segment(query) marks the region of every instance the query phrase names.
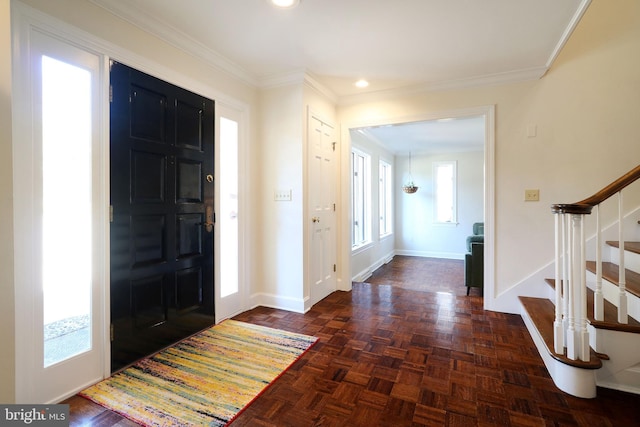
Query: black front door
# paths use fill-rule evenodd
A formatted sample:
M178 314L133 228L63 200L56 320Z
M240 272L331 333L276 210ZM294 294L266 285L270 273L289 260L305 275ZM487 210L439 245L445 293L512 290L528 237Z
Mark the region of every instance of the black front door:
M111 196L112 216L110 241L111 249L111 320L112 324L111 365L114 371L161 349L214 323L213 252L213 200L214 104L215 102L113 61L110 75L112 88L111 113Z

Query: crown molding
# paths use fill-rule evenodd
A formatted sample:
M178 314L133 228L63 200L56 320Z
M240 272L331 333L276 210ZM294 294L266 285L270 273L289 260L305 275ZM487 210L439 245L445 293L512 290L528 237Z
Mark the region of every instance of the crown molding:
M583 0L576 11L562 35L560 39L546 63L547 70L549 69L559 54L562 49L565 45L591 3L591 0Z
M271 74L257 78L257 86L262 89L267 89L296 84L302 84L305 80L306 70L302 69L298 69L287 72Z
M307 72L305 75L305 84L315 90L322 95L335 104L337 104L340 98L332 91L327 87L318 81L314 76Z
M157 37L180 50L188 53L193 56L201 59L213 67L247 84L257 87L258 83L257 79L237 64L173 27L168 23L155 18L129 3L113 3L108 0L87 0L119 18Z
M337 95L323 84L315 77L307 71L303 69L299 69L290 72L274 74L261 77L258 81L258 85L260 89L267 89L296 84L304 84L317 92L332 102L337 103L339 99Z
M428 82L380 91L375 91L352 95L343 96L339 98L339 105L348 105L363 102L369 102L386 98L403 96L417 93L464 89L479 87L495 86L512 83L516 83L540 79L547 72L548 68L544 66L532 68L512 71L468 78L434 82Z

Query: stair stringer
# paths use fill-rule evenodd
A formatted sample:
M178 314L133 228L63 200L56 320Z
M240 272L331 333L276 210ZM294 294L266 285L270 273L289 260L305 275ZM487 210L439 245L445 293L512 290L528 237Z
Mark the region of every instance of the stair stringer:
M542 337L530 318L526 310L521 306L521 316L543 360L548 371L557 387L561 390L573 396L584 398L596 398L596 370L592 369L587 369L571 366L559 361L551 356Z
M603 360L603 366L596 373L596 385L603 387L638 394L640 394L640 334L636 334L627 332L595 328L589 325L590 345L597 352L605 353L611 358L608 360Z

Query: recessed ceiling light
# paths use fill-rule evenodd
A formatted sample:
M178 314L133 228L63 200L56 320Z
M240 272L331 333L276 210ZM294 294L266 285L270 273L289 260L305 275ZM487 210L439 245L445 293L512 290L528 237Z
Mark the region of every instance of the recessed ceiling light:
M369 86L369 82L363 79L359 80L355 83L355 86L360 88L364 88Z
M300 0L270 0L271 3L275 6L281 8L291 8L295 7L299 4Z

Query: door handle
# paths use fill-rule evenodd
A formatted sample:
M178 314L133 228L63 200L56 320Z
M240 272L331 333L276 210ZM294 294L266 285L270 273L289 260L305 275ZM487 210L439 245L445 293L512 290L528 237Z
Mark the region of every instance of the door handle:
M213 218L213 208L208 206L205 209L205 222L201 223L201 225L205 226L205 228L206 232L211 233L213 230L214 223Z
M320 218L318 217L313 217L312 220L312 222L317 223L321 222L320 221Z

